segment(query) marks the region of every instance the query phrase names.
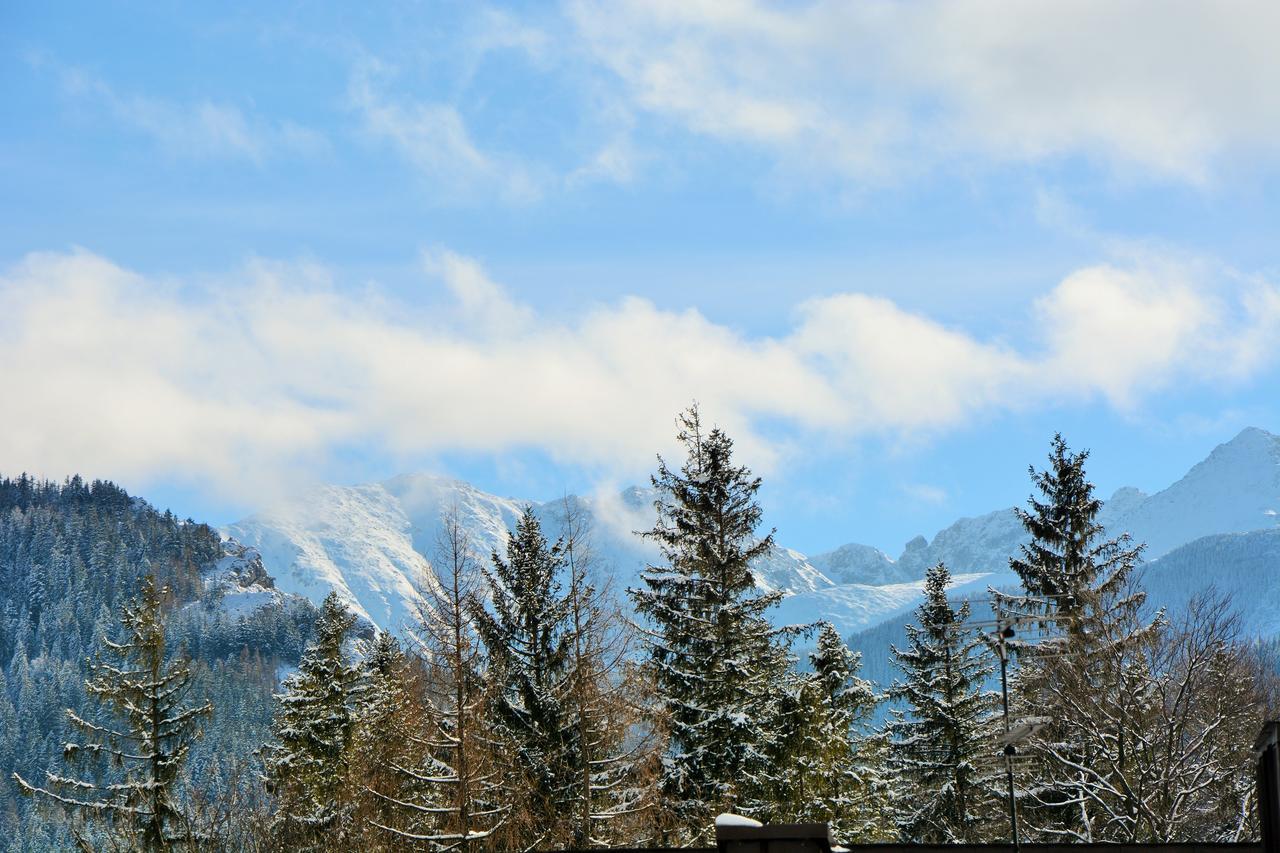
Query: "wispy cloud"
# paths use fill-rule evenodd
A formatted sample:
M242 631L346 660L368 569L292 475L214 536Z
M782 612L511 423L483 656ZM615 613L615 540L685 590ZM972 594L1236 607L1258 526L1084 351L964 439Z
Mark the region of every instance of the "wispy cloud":
M80 69L63 67L58 70L63 90L69 96L96 104L107 112L121 126L149 137L165 155L176 159L205 158L246 159L259 165L278 155L315 155L329 150L328 140L317 131L288 120L274 121L246 114L238 106L204 99L188 103L181 103L134 93L122 93L101 79Z
M458 198L478 191L485 194L493 192L510 201L525 202L535 200L541 196L545 179L519 158L482 150L474 140L459 109L450 102L398 98L385 90L382 83L391 73L382 63L372 59L361 62L353 71L348 90L348 101L361 117L365 131L375 138L388 142L430 182L434 192Z
M520 30L508 16L482 15L495 29L483 29L460 50L469 71L465 71L454 88L463 90L433 97L396 85L398 74L390 65L368 56L353 65L346 98L368 136L388 145L414 167L436 197L450 201L495 198L520 205L538 201L548 194L599 183L626 184L635 178L637 163L643 159L630 138L630 114L617 103L602 103L583 127L564 128L567 137L582 136L570 149L541 155L525 150L511 151L481 140L467 116L469 100L465 93L467 82L488 53L499 50L516 50L530 63L532 75L546 72L546 35L537 30Z
M901 486L901 490L906 496L919 503L937 506L945 505L949 497L947 492L943 487L922 483L909 483Z
M446 301L429 311L338 289L324 267L259 261L208 286L142 276L88 252L33 254L0 276L0 397L22 401L21 415L0 419L0 470L31 470L57 476L72 471L120 478L183 477L243 498L322 463L342 447L372 443L406 455L459 449L491 453L530 448L634 476L670 441L672 415L694 398L738 439L744 458L764 473L776 467L799 437L934 434L999 412L1098 401L1130 409L1175 384L1244 382L1274 369L1280 337L1280 288L1268 281L1236 276L1212 265L1153 259L1080 269L1025 309L1029 336L1019 344L984 340L884 300L850 292L799 305L790 332L774 337L748 337L693 310L669 311L635 297L550 319L515 301L474 260L439 249L427 256L427 269L443 286Z

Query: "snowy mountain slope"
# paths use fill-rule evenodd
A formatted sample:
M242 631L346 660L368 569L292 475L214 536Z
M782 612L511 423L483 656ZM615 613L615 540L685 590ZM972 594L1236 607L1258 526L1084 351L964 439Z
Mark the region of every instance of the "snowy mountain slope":
M846 584L827 589L791 595L782 600L773 617L775 624L784 625L808 623L820 620L831 622L844 634L860 630L907 612L917 606L923 598L923 580L881 585ZM956 574L951 592L960 596L982 594L993 576L986 573Z
M1240 617L1242 630L1247 636L1268 637L1280 635L1280 528L1242 533L1229 533L1203 537L1173 550L1146 566L1142 578L1151 607L1163 607L1174 617L1193 596L1210 591L1226 597Z
M224 533L240 543L257 549L280 589L319 601L334 588L356 613L376 626L398 632L412 623L430 559L436 553L444 515L455 507L480 559L505 548L506 532L514 528L525 502L489 495L460 480L430 475L403 475L381 483L348 487L324 485L286 506L258 514L226 527ZM635 584L638 571L658 557L656 547L633 533L653 524L651 498L644 490L632 489L613 499L567 498L591 524L591 547L597 566L612 573L615 590ZM755 568L761 589L809 592L835 585L796 551L775 546ZM554 540L561 534L562 500L543 503L530 502L549 539Z
M809 563L827 577L839 584L881 585L912 580L911 570L900 562L896 562L878 549L871 546L851 543L831 551L809 557Z
M1277 514L1280 510L1280 437L1260 429L1250 428L1244 430L1232 440L1215 448L1209 456L1173 485L1142 500L1135 501L1102 519L1111 531L1130 531L1136 540L1147 542L1147 559L1154 559L1181 545L1208 535L1277 528Z
M237 522L223 531L238 542L257 549L280 590L304 596L318 604L332 588L361 616L377 626L397 630L411 621L427 562L414 548L415 530L401 503L381 484L351 487L324 486L283 507Z

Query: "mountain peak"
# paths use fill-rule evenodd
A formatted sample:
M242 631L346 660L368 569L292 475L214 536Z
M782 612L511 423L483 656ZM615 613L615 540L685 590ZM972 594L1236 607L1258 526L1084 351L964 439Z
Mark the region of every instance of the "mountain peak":
M1246 427L1229 441L1216 447L1210 455L1210 459L1221 452L1228 452L1267 453L1276 454L1280 449L1280 437L1266 430L1256 427Z
M1184 477L1146 500L1115 508L1107 513L1106 524L1111 532L1129 531L1147 544L1147 558L1153 559L1184 543L1206 535L1257 530L1275 527L1275 512L1280 509L1280 437L1260 428L1248 427L1229 441L1219 445L1203 460L1192 467Z

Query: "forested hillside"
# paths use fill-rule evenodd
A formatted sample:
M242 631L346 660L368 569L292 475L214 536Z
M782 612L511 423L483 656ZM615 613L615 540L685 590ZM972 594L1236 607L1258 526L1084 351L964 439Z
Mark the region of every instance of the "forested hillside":
M218 534L208 526L160 512L111 483L72 478L61 484L21 477L0 482L0 714L0 831L0 842L12 851L64 850L69 842L60 820L48 819L10 783L11 772L39 781L56 763L69 736L66 709L93 716L84 692L85 660L101 653L103 638L118 637L120 606L138 593L141 578L149 572L168 590L164 603L171 646L193 656L192 695L216 698L218 713L193 751L187 769L199 790L217 797L267 736L278 667L296 663L315 619L314 607L296 598L237 617L220 605L227 588L208 581L224 553Z

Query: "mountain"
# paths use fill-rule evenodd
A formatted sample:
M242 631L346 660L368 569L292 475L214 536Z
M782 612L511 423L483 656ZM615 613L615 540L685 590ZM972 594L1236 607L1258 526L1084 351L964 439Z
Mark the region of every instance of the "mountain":
M1169 487L1150 496L1133 487L1120 488L1105 502L1098 519L1112 535L1128 532L1136 542L1146 542L1145 557L1150 561L1202 536L1276 528L1280 509L1280 437L1257 428L1247 428L1230 441L1216 447L1209 456ZM897 560L891 562L894 579L921 578L928 567L943 561L956 573L992 572L997 575L1008 574L1008 557L1028 540L1011 507L975 517L960 519L937 534L931 542L919 536L909 542ZM814 557L814 565L825 569L823 558ZM833 553L868 546L845 546ZM874 571L885 571L871 563Z
M1103 518L1109 529L1129 531L1137 541L1147 542L1147 559L1159 557L1186 543L1204 536L1277 528L1277 513L1280 509L1280 437L1260 429L1250 428L1244 430L1231 441L1216 447L1207 458L1193 467L1183 478L1164 490L1140 500L1126 494L1124 506L1117 506Z
M1174 549L1145 567L1142 579L1151 607L1163 607L1175 617L1192 597L1208 592L1227 598L1240 619L1242 631L1248 636L1275 637L1280 634L1280 528L1205 536Z
M816 569L835 582L843 584L855 584L878 585L896 583L913 579L910 568L899 561L895 562L880 550L871 546L851 542L832 551L810 557L809 561Z
M413 623L423 584L447 512L454 507L480 558L505 548L505 537L527 504L533 507L550 539L560 536L564 501L530 502L494 496L454 478L415 473L368 485L318 487L289 504L250 517L227 527L224 532L237 543L257 549L280 591L302 595L317 603L332 589L336 589L358 615L378 627L398 632ZM656 547L633 532L653 526L652 494L646 490L630 489L611 499L572 497L565 498L591 523L591 549L599 566L611 568L616 587L635 583L638 571L658 557ZM794 550L775 547L754 567L761 588L800 592L833 588L835 584Z
M319 487L283 505L231 525L223 532L257 551L279 590L317 600L336 588L360 616L378 627L400 630L410 625L444 512L455 506L482 557L502 547L526 501L489 495L462 480L415 473L368 485ZM846 634L907 614L918 602L925 569L945 561L957 578L956 594L979 593L989 585L1016 585L1007 560L1027 538L1011 507L982 515L959 519L929 540L916 536L895 560L871 546L852 543L812 557L778 545L755 568L759 587L787 593L777 617L782 624L829 618ZM1105 503L1100 518L1110 533L1129 532L1136 541L1147 542L1146 558L1153 561L1205 536L1276 529L1280 498L1280 437L1251 427L1218 448L1173 485L1150 496L1134 488L1121 488ZM658 557L654 546L633 532L650 528L654 518L652 490L633 488L614 496L566 497L591 523L598 565L609 568L616 589L635 584L638 570ZM1191 578L1212 578L1215 569L1211 561L1198 566L1190 553L1210 561L1210 552L1194 551L1163 564ZM530 502L551 539L559 534L562 501Z

